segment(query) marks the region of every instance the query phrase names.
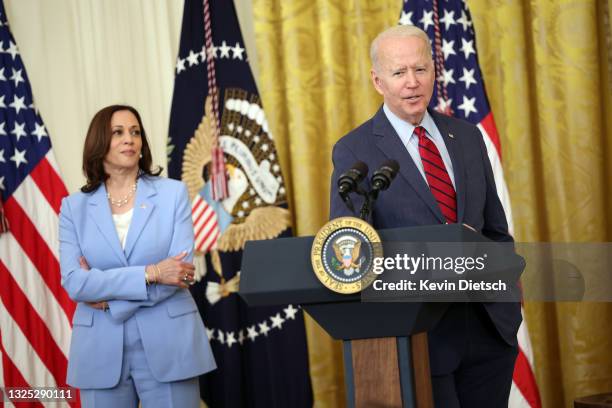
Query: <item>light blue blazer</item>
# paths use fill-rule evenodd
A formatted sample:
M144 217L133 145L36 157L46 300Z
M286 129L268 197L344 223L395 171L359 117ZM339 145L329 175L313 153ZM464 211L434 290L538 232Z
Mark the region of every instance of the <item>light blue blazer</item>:
M63 199L60 216L60 256L62 284L72 299L78 303L73 319L73 327L68 366L67 383L78 388L111 388L119 383L123 354L124 321L134 316L137 321L146 357L154 377L162 383L194 377L210 371L216 367L204 326L189 290L161 284L145 285L145 266L188 251L187 261L193 258L194 240L190 205L186 188L182 182L164 178L143 176L138 179L132 220L129 228L124 251L121 247L103 184L93 193L75 193ZM109 311L94 309L83 302L108 301ZM79 256L85 257L91 268L88 272L79 266Z

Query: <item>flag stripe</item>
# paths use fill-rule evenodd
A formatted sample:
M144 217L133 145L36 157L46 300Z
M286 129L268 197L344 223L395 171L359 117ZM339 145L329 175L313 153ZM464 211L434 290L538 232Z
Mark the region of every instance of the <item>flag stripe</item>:
M54 210L56 214L59 214L61 205L62 198L68 195L68 193L61 179L55 170L50 164L45 156L33 170L30 175L48 202ZM47 155L47 157L52 153L51 149Z
M69 318L49 290L28 257L24 255L19 245L10 232L0 238L0 248L3 254L16 254L11 256L0 255L0 261L4 263L9 272L28 298L29 302L34 309L47 324L52 336L62 350L64 355L68 355L70 340L70 332L71 328Z
M12 197L5 204L6 214L9 222L15 225L19 225L19 228L12 228L11 232L23 250L28 256L58 302L69 318L73 315L76 306L61 286L61 280L59 264L46 242L42 239L26 214Z
M515 366L513 376L513 381L523 396L532 407L541 407L541 403L538 392L534 392L533 385L536 384L535 378L530 364L522 350L519 348L519 352Z
M513 219L511 206L508 188L505 182L502 164L500 158L487 130L482 125L477 125L483 135L483 139L487 150L487 154L489 158L493 172L498 195L504 209L508 225L508 228L510 235L514 235ZM529 361L533 361L532 357Z
M206 203L202 201L205 207L205 209L200 216L198 221L194 228L195 232L195 246L197 250L204 253L208 251L216 241L216 240L219 235L217 216L214 210Z
M192 220L194 221L194 225L199 220L201 215L205 208L205 206L202 199L198 196L194 201L192 207Z
M13 362L11 361L3 347L1 333L0 336L0 365L2 370L0 373L5 379L5 383L0 383L3 388L7 384L11 384L12 387L29 387L29 385L23 377ZM32 402L28 403L19 403L19 407L42 407L43 405L39 402ZM11 402L8 402L3 405L8 408L14 406ZM2 403L1 399L0 403Z
M501 162L502 156L501 145L499 136L494 121L492 112L488 113L479 124L485 131L488 137L495 147L495 149Z
M210 234L202 246L203 246L203 250L204 252L208 251L213 248L219 236L220 235L218 230L216 230L215 233Z
M30 222L35 226L37 232L41 239L47 243L59 242L58 216L54 209L50 204L39 187L32 178L27 177L15 191L12 196L17 202L25 215L30 214L37 214L36 217L28 217ZM59 260L59 252L56 246L48 247L54 258Z
M206 205L205 204L205 208L198 218L198 219L194 225L195 234L197 235L200 234L204 226L208 224L215 215L215 213L210 206Z
M47 368L43 363L22 331L5 308L3 297L0 297L0 329L2 332L2 339L3 351L15 366L14 372L8 372L7 382L7 386L20 386L13 384L13 380L18 379L14 376L17 372L23 378L26 384L42 386L56 386L56 382Z
M61 180L61 173L53 152L51 146L48 152L45 157L47 161L48 164L53 168L55 172ZM67 191L64 185L63 190Z
M200 251L205 252L208 250L211 245L209 244L205 245L206 242L210 242L212 236L215 240L218 235L219 231L216 225L215 225L211 223L209 226L212 226L212 231L206 234L199 234L197 237L196 245L199 249Z
M212 242L215 242L216 238L218 235L218 228L212 223L207 225L207 227L210 227L207 233L199 235L198 238L199 247L201 248L200 250L205 252L212 246Z
M201 235L206 236L210 233L212 229L216 227L217 224L216 219L216 215L212 209L210 209L210 214L207 218L205 222L203 222L201 226L200 226L196 235L200 236Z
M527 323L526 323L524 315L524 309L522 306L521 310L523 317L523 321L519 327L518 335L520 339L521 338L525 339L520 346L523 352L529 361L533 361L533 352L530 340L529 340ZM522 286L521 288L521 294L522 292Z
M5 383L4 360L8 358L4 352L3 351L2 342L2 338L1 327L0 329L0 388L4 389L6 385ZM0 398L0 408L1 408L5 407L5 403L3 402L3 398ZM9 361L7 361L6 365L13 364ZM9 405L9 403L6 403L7 408Z
M524 397L514 382L512 382L509 399L508 407L517 408L530 408L531 406Z
M19 286L2 262L0 262L0 297L6 309L13 319L23 332L41 360L52 374L56 384L60 384L60 386L65 386L65 380L67 369L67 360L63 353L51 335L45 323L36 312ZM42 386L47 384L36 384L36 386Z

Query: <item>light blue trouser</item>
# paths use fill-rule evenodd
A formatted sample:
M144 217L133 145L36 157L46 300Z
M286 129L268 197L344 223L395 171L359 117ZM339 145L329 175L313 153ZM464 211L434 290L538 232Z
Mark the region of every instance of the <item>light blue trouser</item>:
M82 408L128 408L137 407L139 400L142 404L142 408L198 408L200 403L199 384L197 377L181 381L161 383L156 380L153 376L148 366L135 316L125 322L124 331L124 351L121 377L118 385L110 389L80 389Z

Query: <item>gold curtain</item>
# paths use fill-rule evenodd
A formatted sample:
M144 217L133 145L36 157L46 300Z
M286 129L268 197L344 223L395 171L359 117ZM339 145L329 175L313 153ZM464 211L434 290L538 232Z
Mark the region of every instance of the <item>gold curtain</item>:
M611 241L612 235L611 161L605 161L612 149L612 65L610 29L611 0L571 1L468 0L475 25L480 62L501 139L505 171L513 206L517 242L553 241L576 242ZM299 235L313 234L328 219L331 148L337 139L372 115L382 102L369 82L369 43L378 32L398 21L402 0L331 0L254 0L253 9L259 72L257 82L277 145L289 190L296 231ZM612 390L612 303L526 303L526 316L535 356L536 375L544 407L571 406L574 397ZM312 379L317 407L344 406L341 347L309 319L307 325Z

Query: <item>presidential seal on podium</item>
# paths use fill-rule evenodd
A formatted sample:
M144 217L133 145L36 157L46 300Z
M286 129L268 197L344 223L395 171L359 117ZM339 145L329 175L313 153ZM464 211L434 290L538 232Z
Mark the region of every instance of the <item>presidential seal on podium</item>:
M373 271L373 258L382 257L382 247L378 233L371 225L360 219L352 217L342 217L330 221L321 228L315 236L311 250L311 260L314 272L321 283L334 292L345 294L357 293L366 288L372 283L376 276Z

